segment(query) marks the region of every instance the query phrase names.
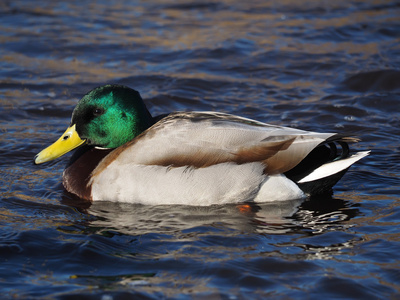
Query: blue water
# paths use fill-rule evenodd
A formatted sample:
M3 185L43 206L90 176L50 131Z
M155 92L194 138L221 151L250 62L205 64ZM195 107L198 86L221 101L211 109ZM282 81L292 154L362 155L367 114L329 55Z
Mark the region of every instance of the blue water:
M395 299L400 297L400 42L399 1L387 1L201 1L23 1L2 1L0 8L0 287L3 298L86 299L313 299L330 298ZM245 206L235 205L204 207L166 206L145 206L99 202L90 206L70 198L61 187L61 176L68 157L40 166L33 165L33 156L59 137L69 123L71 112L80 97L92 88L106 83L125 84L140 91L153 115L179 110L211 110L232 113L270 123L316 131L355 134L362 139L355 150L372 150L371 155L353 166L336 186L332 197L326 196L306 201Z

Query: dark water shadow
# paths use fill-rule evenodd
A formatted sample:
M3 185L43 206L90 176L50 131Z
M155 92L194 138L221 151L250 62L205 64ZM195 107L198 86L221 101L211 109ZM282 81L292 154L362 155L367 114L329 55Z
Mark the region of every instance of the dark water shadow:
M365 72L361 72L351 76L345 79L342 83L342 88L348 89L359 92L375 91L380 92L394 91L400 89L400 71L391 69L386 70L380 70Z

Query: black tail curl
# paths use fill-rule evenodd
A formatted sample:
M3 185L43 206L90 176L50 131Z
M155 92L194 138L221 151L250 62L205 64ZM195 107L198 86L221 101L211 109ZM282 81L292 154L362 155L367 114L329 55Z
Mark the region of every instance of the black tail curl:
M315 195L323 194L332 192L332 188L340 179L346 173L347 169L341 171L328 177L319 179L311 182L299 183L297 182L321 166L327 163L347 158L350 155L349 142L358 142L359 140L355 138L336 135L334 136L318 146L314 149L295 167L285 173L285 176L295 182L306 194Z

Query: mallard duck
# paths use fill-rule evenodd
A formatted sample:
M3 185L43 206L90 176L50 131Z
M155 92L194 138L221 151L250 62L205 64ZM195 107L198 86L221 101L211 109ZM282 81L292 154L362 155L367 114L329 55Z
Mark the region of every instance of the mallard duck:
M353 163L368 155L368 151L349 154L348 142L358 142L356 138L333 133L319 133L267 124L255 120L218 112L176 112L156 117L152 117L138 92L128 87L119 85L105 85L92 90L81 99L73 111L70 125L63 135L53 144L40 152L35 158L35 163L40 164L57 158L79 146L63 173L63 185L67 191L83 199L92 201L101 200L149 204L207 205L246 202L262 202L298 199L329 191Z

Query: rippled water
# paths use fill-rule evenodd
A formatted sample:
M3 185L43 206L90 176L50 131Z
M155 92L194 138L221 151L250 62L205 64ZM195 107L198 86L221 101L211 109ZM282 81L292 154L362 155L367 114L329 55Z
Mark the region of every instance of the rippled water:
M0 8L0 223L0 285L3 298L69 298L79 296L93 299L160 298L198 299L297 298L400 298L400 142L400 6L398 1L228 1L84 1L1 1ZM61 176L67 157L43 166L33 165L33 156L60 135L68 125L71 112L78 99L89 90L105 83L120 83L138 89L154 114L180 110L213 110L231 113L271 123L317 131L354 133L364 140L355 148L372 150L372 155L353 166L336 187L334 196L295 202L250 206L231 205L210 207L146 206L95 202L90 208L67 197L61 186Z

